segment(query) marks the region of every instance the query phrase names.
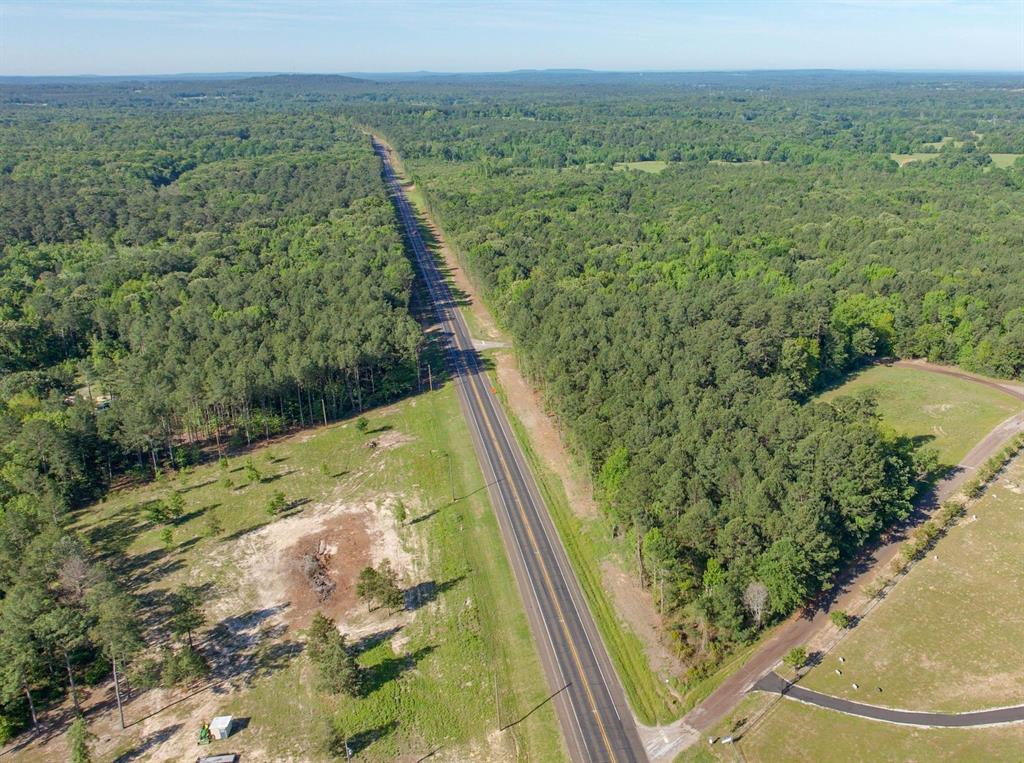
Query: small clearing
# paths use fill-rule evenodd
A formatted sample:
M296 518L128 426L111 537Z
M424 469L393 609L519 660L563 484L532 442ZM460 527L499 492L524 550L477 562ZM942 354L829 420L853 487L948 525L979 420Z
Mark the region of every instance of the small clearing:
M647 161L623 162L618 162L613 165L613 169L617 171L634 170L653 174L657 174L663 171L669 166L669 162L657 160L645 160Z
M998 168L1007 168L1013 166L1016 161L1024 155L1019 153L991 153L990 157L994 166Z

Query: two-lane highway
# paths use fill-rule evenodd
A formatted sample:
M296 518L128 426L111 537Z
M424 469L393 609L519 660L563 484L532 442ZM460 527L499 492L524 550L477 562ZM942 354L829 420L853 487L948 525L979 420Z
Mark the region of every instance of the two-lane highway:
M436 317L445 335L446 359L458 389L461 406L469 426L524 603L571 758L577 761L631 762L647 760L637 730L619 682L534 479L480 363L463 318L455 306L449 290L421 236L418 224L384 147L374 139L373 147L382 160L384 176L420 273L431 297Z

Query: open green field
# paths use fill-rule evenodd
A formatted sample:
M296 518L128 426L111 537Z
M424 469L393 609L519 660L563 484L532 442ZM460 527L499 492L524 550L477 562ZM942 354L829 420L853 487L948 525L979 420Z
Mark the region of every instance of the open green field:
M1012 153L993 153L989 155L994 166L1001 168L1007 168L1013 165L1017 159L1024 155L1024 154Z
M972 729L926 729L888 724L846 715L788 700L777 701L767 716L750 732L744 735L738 745L747 763L776 763L780 761L805 761L809 763L877 763L881 761L899 761L903 763L1000 763L1019 763L1024 745L1024 724ZM713 760L717 758L691 756L688 761ZM721 760L734 760L724 756Z
M901 154L890 154L890 158L898 163L901 167L912 162L916 162L933 160L940 155L937 153L917 152L919 153Z
M876 395L880 412L884 420L900 434L919 438L938 449L940 463L951 466L956 464L999 423L1020 410L1019 402L998 390L963 379L919 369L896 366L875 365L855 374L841 386L822 395L822 399L828 400L840 395L862 394L870 390Z
M1024 724L968 729L927 729L883 723L846 715L775 696L757 693L747 696L732 714L677 757L675 763L777 763L781 762L830 763L1019 763L1024 738ZM737 739L735 745L707 744L707 737L723 738L731 734ZM737 730L740 720L747 720L745 728Z
M921 162L933 160L939 156L939 153L921 152L906 154L890 154L890 158L897 162L901 167L913 162ZM990 153L989 155L992 161L992 165L999 168L1007 168L1013 165L1017 158L1023 154L1011 153ZM941 147L942 143L929 144L933 145L937 148Z
M124 490L83 512L77 527L99 548L120 548L127 554L140 589L155 598L185 582L211 585L207 624L260 635L230 660L245 667L217 690L216 710L251 719L247 728L232 738L231 750L262 759L332 757L318 751L329 724L351 736L362 760L418 759L436 749L440 760L563 760L560 736L541 668L453 386L367 413L368 427L364 434L351 421L307 431L229 459L226 470L213 463L142 487ZM376 621L359 605L353 640L363 644L359 659L371 688L359 699L332 697L317 691L313 667L299 652L299 623L286 619L296 601L283 603L284 617L275 620L262 599L276 580L253 575L272 555L266 539L353 518L367 521L366 532L375 547L392 534L397 539L393 557L409 559L402 585L430 584L428 602L398 615L382 633L373 633ZM158 759L182 759L180 750L194 748L194 736L213 696L209 692L165 710L136 729L116 734L116 749L101 753L100 760L132 750L164 725L182 728L184 747L174 747L176 736L149 751ZM172 488L183 491L187 508L173 528L173 549L167 550L142 513L147 502L166 496ZM293 506L275 518L264 507L275 491L282 491ZM249 482L243 466L248 459L261 474L261 482ZM409 510L404 524L392 515L398 500ZM208 516L216 515L221 531L208 538ZM354 553L339 534L339 560ZM498 733L500 725L522 722Z
M629 170L636 170L651 173L659 173L666 169L669 163L665 161L655 160L649 160L647 161L625 162L615 163L613 168L620 171Z
M1021 703L1024 674L1021 646L1024 642L1024 611L1020 606L1024 580L1021 552L1024 547L1024 458L1018 458L978 501L968 506L967 515L903 580L802 680L802 684L818 691L870 703L915 710L961 712ZM860 690L853 690L851 682L859 683ZM835 674L835 668L843 669L842 677Z

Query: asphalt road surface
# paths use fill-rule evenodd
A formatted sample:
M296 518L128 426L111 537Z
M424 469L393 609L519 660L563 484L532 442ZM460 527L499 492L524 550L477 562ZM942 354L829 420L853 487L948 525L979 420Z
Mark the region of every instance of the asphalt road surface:
M973 727L1016 722L1024 720L1024 706L1018 706L951 714L902 710L855 702L814 691L788 682L773 672L769 672L754 685L753 690L779 694L788 698L851 715L898 724L931 727Z
M418 224L384 147L374 139L374 148L383 163L383 172L416 263L431 297L436 317L445 337L447 363L457 386L461 406L468 423L533 632L570 757L577 761L627 762L647 759L623 692L535 482L474 349L466 325L421 236ZM517 718L500 718L503 727L516 722Z

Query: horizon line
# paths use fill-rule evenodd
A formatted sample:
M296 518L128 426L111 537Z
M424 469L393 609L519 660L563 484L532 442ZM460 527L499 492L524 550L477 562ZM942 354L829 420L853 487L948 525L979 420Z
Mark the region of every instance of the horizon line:
M658 68L616 69L600 69L573 67L557 67L535 68L526 67L506 70L438 70L426 69L379 71L360 70L334 71L297 70L209 71L182 71L139 73L116 73L100 74L88 72L51 74L8 74L0 72L0 79L107 79L197 77L242 78L268 76L336 76L359 77L408 75L427 76L451 76L455 75L486 76L538 73L613 74L699 74L790 73L809 72L903 74L989 74L1024 75L1024 69L906 68L768 67L738 68L710 68L662 69Z

